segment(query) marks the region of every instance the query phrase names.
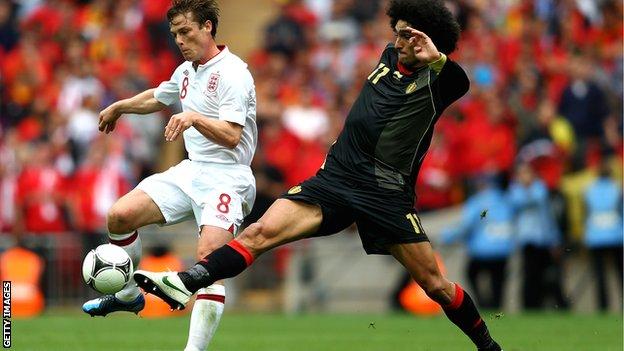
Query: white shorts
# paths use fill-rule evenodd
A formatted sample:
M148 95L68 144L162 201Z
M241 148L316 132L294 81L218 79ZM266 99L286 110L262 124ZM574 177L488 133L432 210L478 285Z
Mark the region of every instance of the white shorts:
M161 173L154 174L140 182L136 188L146 192L158 206L166 221L165 225L170 225L194 218L199 228L204 225L215 226L229 231L236 235L246 215L251 211L255 198L255 180L249 166L233 164L221 164L192 161L187 159Z

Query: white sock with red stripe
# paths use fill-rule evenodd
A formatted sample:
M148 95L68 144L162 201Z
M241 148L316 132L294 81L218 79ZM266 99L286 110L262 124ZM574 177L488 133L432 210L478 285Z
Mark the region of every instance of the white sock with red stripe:
M132 233L126 234L115 234L109 233L109 239L110 243L121 247L127 252L131 259L135 270L138 269L142 254L142 248L140 236L139 236L137 230ZM141 293L139 289L135 284L133 279L131 278L124 288L115 294L118 299L127 302L134 301Z
M208 345L215 333L218 326L224 309L225 295L225 287L220 284L214 284L206 288L203 288L197 291L197 296L193 306L190 324L188 341L184 351L202 351L206 350Z

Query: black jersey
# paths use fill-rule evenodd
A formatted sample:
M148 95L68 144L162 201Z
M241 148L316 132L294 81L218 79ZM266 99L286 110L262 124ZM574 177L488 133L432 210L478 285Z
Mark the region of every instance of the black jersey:
M459 65L444 56L434 63L419 68L411 74L401 74L398 65L398 54L393 44L389 44L382 54L379 64L369 76L359 96L353 105L347 117L343 130L329 152L323 170L362 183L371 183L383 188L413 191L413 185L432 138L434 125L444 109L468 92L469 82L467 75Z

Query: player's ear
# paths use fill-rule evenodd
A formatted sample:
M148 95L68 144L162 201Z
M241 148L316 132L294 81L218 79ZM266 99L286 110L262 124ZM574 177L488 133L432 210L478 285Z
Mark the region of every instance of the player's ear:
M206 20L203 25L204 28L203 29L210 33L211 33L212 29L212 22L210 20Z

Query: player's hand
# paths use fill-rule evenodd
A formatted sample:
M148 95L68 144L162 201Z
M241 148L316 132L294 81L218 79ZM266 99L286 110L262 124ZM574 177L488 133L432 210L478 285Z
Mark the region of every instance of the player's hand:
M107 134L113 131L115 128L117 120L123 115L118 111L116 104L112 104L99 113L99 123L98 127L99 131L103 132Z
M175 141L179 135L192 126L194 122L195 116L195 112L181 112L183 113L176 114L171 117L165 129L164 135L166 141Z
M440 58L440 53L430 38L424 33L415 29L410 27L405 27L407 28L401 29L401 34L406 33L410 37L409 41L411 45L415 45L413 49L415 56L420 62L429 63L433 62Z

